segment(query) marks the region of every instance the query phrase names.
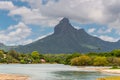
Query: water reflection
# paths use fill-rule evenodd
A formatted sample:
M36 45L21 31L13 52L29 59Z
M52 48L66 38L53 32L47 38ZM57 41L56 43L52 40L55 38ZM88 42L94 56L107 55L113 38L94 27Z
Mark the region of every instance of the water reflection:
M57 79L60 79L61 77L61 80L97 80L95 79L102 77L109 76L111 75L103 74L102 74L98 72L90 72L86 71L88 72L84 71L58 71L53 73L55 74L55 75Z

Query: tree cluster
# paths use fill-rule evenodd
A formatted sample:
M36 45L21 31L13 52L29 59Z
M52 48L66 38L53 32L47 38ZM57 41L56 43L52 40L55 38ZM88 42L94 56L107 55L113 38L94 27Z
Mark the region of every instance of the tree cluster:
M16 50L11 50L7 52L3 51L5 50L0 50L0 63L14 63L29 64L36 64L45 62L46 63L53 63L64 64L68 65L81 66L120 66L120 49L115 49L117 50L114 50L110 52L105 52L101 53L91 52L85 54L84 52L84 54L80 53L64 54L42 54L36 51L34 51L31 53L27 53L25 54L14 51Z

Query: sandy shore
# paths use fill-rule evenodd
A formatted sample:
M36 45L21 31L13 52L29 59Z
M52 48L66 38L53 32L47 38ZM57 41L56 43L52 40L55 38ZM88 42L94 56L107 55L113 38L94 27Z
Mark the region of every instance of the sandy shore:
M120 74L120 69L104 69L106 70L101 70L101 72L106 73L119 74Z
M90 66L86 67L88 66L84 67L79 67L81 66L77 67L80 69L78 70L89 71L98 71L107 70L111 67L93 67L95 66L88 67Z
M9 74L0 74L0 80L29 80L28 76L19 75Z
M112 67L79 67L80 70L89 71L97 71L103 73L107 73L116 74L120 74L120 69L109 69Z

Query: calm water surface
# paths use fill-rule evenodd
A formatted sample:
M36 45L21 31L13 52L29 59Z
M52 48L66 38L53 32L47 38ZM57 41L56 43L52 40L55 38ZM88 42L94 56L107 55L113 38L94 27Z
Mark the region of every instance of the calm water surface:
M96 78L107 76L112 76L109 74L104 74L97 72L91 72L78 69L80 68L65 65L59 64L1 64L0 67L0 73L21 74L30 76L31 80L96 80Z

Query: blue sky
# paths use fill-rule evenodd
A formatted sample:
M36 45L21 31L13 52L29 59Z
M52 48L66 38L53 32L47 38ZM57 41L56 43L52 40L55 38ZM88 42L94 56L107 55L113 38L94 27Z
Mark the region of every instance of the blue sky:
M0 42L5 44L8 45L24 45L32 42L42 38L53 33L54 29L54 26L64 17L65 17L69 18L71 23L74 27L78 29L82 28L86 30L85 31L91 35L101 38L103 40L113 42L118 41L120 38L120 11L119 9L120 5L120 1L118 0L72 0L0 0Z

